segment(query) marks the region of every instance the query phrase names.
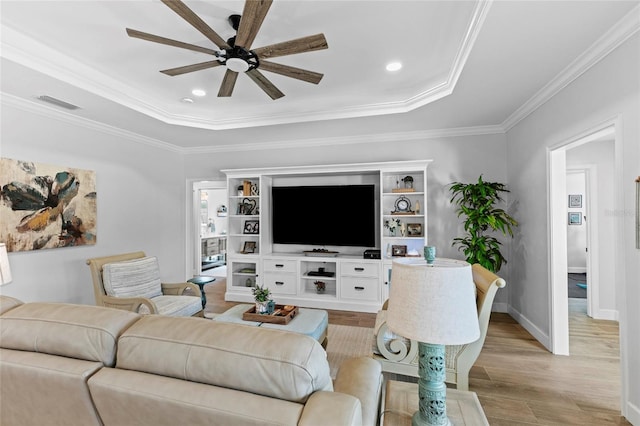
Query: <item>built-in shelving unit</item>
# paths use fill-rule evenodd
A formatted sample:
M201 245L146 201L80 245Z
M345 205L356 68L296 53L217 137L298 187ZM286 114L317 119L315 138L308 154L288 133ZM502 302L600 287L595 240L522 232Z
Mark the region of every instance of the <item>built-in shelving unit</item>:
M229 196L229 227L227 246L228 279L225 299L230 301L253 302L251 287L256 284L269 286L277 303L328 309L376 312L387 297L390 283L390 270L394 257L412 255L421 256L427 240L427 177L426 170L430 160L253 169L222 170L227 175ZM270 197L272 186L289 186L293 182L301 182L305 185L372 183L376 188L376 247L381 253L380 259L363 258L364 248L338 248L339 254L305 256L304 252L316 248L274 244L271 237L271 220ZM302 214L309 214L310 224L314 219L312 212L306 212L292 201L292 208L299 208ZM321 294L316 291L316 281L323 281L326 289ZM397 220L398 226L393 236L388 224ZM350 232L348 226L335 232Z

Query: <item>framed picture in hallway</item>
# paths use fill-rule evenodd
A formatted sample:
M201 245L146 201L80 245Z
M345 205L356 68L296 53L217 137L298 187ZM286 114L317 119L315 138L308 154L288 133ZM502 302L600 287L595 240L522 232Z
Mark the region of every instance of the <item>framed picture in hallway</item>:
M571 225L581 225L582 223L582 217L581 212L572 212L568 213L568 224Z
M569 200L568 207L571 208L582 208L582 195L578 194L572 194L574 195L569 195Z

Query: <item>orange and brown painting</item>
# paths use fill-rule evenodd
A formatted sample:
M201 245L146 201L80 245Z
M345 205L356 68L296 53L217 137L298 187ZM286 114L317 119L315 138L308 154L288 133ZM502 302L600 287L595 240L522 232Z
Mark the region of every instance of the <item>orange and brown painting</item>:
M15 160L0 157L0 241L5 242L8 251L24 251L92 244L96 244L96 218L97 214L95 184L95 172L86 170Z

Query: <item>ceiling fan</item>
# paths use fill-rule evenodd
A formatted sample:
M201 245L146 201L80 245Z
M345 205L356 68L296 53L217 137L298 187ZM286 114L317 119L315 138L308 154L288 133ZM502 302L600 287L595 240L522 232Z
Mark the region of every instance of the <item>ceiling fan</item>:
M246 0L242 15L231 15L228 20L237 34L226 41L209 26L183 2L179 0L163 0L161 1L210 40L219 50L211 49L127 28L127 34L131 37L208 54L214 56L214 60L159 71L170 76L175 76L219 66L226 66L226 71L217 97L231 97L239 73L243 72L274 100L285 95L259 71L264 70L318 85L324 74L264 60L266 59L329 48L323 33L251 49L252 44L264 20L273 0Z

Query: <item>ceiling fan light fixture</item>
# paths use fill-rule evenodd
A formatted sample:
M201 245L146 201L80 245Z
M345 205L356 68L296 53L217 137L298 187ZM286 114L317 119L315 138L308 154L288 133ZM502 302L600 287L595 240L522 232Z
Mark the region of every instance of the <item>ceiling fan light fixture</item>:
M249 65L245 60L238 58L231 58L227 59L226 64L227 68L235 72L245 72L249 69Z
M402 67L402 63L400 62L391 62L386 65L386 70L390 72L392 72L399 71Z

